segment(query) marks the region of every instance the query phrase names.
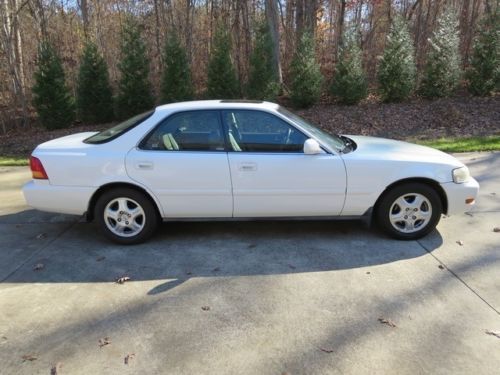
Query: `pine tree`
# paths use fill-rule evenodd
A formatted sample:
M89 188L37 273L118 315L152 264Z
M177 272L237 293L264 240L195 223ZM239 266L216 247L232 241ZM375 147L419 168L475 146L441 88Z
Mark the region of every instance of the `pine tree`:
M393 20L389 33L386 40L386 44L381 61L378 68L378 77L379 90L382 100L388 102L397 102L407 99L412 93L415 87L416 77L416 69L413 43L405 20L401 16L396 16Z
M177 34L173 32L167 40L164 51L165 69L162 78L161 90L162 102L166 103L191 100L194 95L193 85L192 85L190 68L188 62L185 49L181 45Z
M314 40L310 32L304 32L301 37L295 53L292 60L290 68L291 83L290 88L290 97L294 106L299 107L308 107L317 102L321 94L323 78L318 64L315 57Z
M447 11L438 19L437 28L429 41L430 46L430 50L427 56L427 61L424 70L424 75L421 83L420 90L421 95L428 98L443 97L451 95L458 85L461 75L459 47L459 43L458 24L456 16L452 11Z
M250 66L249 79L247 87L247 95L250 99L267 100L274 101L280 90L277 74L273 68L273 44L270 32L267 23L262 23L257 29L254 48L250 56Z
M484 96L491 94L494 90L500 90L500 14L492 14L484 19L478 32L478 34L474 41L472 59L471 57L470 68L467 73L467 77L469 82L469 90L473 95Z
M105 123L113 120L113 104L112 93L109 81L109 77L106 63L103 58L99 53L96 45L91 42L87 42L84 47L78 78L77 89L77 113L80 119L85 123Z
M61 61L53 47L49 42L45 41L39 45L37 70L34 75L35 83L32 89L34 97L33 104L38 114L41 124L48 129L55 129L68 127L73 121L75 117L74 108L74 102L69 90L66 85L65 80L65 76Z
M345 35L343 44L340 51L339 60L335 68L334 78L331 90L333 95L337 96L342 103L347 104L356 104L367 96L367 82L365 73L362 64L362 52L353 32L350 32Z
M231 41L229 35L221 25L217 29L214 37L213 48L208 66L207 97L214 99L231 99L239 96L239 85L230 55L231 49Z
M119 82L119 90L117 98L117 113L119 118L124 119L145 111L151 109L154 104L154 99L152 95L152 90L148 75L149 75L149 60L146 54L146 47L141 37L138 24L130 17L126 22L121 34L121 60L118 65L121 74L121 78Z

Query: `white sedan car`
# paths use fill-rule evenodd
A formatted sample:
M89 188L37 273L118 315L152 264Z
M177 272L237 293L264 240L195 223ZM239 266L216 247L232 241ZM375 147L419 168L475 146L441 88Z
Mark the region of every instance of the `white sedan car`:
M474 204L480 186L470 175L466 166L452 156L433 149L404 142L361 136L342 136L328 134L280 106L269 102L216 100L178 103L161 106L152 111L139 115L102 132L79 133L42 143L34 151L30 161L33 179L24 186L23 192L29 205L40 210L79 215L86 214L87 220L95 220L106 236L122 245L143 242L154 233L161 220L218 219L309 218L374 219L385 232L398 239L418 239L436 228L441 216L465 212Z

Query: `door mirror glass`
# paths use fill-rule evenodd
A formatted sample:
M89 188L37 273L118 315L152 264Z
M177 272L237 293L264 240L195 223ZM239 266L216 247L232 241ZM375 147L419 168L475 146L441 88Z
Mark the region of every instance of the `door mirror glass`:
M304 154L314 155L323 153L323 151L320 146L318 142L314 139L310 138L305 141L303 150Z

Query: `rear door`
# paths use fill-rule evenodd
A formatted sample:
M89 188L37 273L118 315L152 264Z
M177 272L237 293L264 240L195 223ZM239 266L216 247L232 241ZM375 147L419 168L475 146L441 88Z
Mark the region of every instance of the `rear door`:
M201 110L173 114L161 122L139 145L128 153L126 160L126 168L130 177L151 189L160 201L166 217L174 218L219 217L232 217L232 196L230 175L220 115L219 111Z
M222 115L230 149L228 154L233 187L234 217L322 216L332 216L339 215L343 207L346 187L346 176L344 164L340 156L327 153L315 155L307 155L303 153L303 146L308 137L292 125L271 113L255 110L224 110Z

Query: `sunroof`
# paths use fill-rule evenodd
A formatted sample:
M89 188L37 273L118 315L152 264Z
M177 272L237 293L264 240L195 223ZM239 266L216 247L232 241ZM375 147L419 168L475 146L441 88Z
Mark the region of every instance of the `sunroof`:
M238 100L236 99L234 100L220 100L220 103L247 103L256 104L263 103L263 101L257 100L246 100L242 99Z

